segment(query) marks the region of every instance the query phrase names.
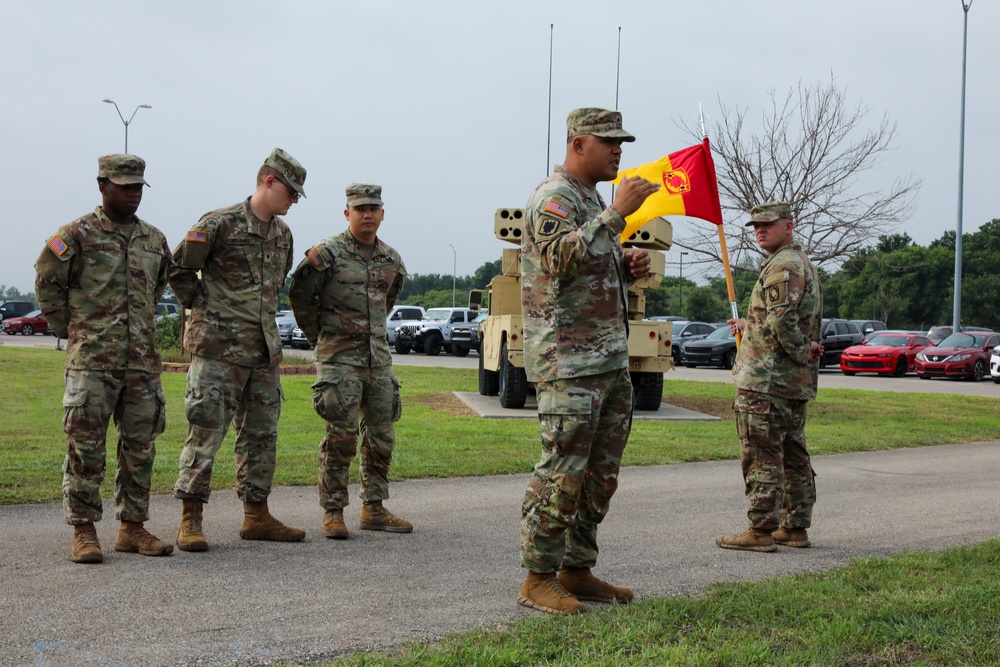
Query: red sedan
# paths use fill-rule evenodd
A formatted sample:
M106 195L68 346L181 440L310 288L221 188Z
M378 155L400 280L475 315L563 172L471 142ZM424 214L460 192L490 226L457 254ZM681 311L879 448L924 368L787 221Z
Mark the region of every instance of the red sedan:
M1000 344L1000 334L988 332L953 333L935 346L928 347L916 355L914 363L914 370L922 380L934 377L960 377L974 381L980 381L988 372L990 355L993 348Z
M39 332L43 334L47 333L48 329L48 323L42 314L42 310L35 310L23 316L6 319L0 324L0 328L9 335L15 335L18 333L25 335L32 335Z
M879 333L862 345L852 346L844 350L841 356L840 366L844 375L854 375L858 372L871 372L879 374L891 374L901 378L912 368L916 354L933 343L924 335L905 333Z

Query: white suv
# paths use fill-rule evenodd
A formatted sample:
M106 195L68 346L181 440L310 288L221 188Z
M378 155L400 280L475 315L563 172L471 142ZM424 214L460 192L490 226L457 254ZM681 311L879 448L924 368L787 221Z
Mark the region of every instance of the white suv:
M395 305L390 312L386 320L386 329L388 342L391 346L395 344L396 336L396 330L401 324L418 323L424 317L425 311L423 307L400 305Z
M1000 384L1000 345L993 347L990 358L990 372L993 383Z

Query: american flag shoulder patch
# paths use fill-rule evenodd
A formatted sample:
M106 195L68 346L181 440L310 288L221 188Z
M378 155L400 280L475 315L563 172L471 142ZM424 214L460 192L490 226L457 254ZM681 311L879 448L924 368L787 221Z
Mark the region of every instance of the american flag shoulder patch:
M54 235L48 240L47 246L60 257L67 251L68 247L59 235Z
M568 217L571 211L568 206L555 200L550 200L544 207L543 211L555 215L564 219Z
M314 247L307 250L306 254L310 261L317 267L322 267L325 263L321 253Z
M187 234L185 240L188 242L194 242L203 243L207 242L207 235L205 231L197 229L191 229Z

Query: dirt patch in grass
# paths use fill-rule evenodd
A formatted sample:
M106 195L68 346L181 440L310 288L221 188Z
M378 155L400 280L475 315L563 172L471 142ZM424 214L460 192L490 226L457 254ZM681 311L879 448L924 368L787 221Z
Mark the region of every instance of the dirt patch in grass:
M693 397L664 394L662 401L674 406L718 417L723 420L730 421L736 421L732 408L732 398Z
M453 416L466 417L470 416L475 417L479 415L469 408L451 392L442 391L422 394L407 401L428 408L441 411Z

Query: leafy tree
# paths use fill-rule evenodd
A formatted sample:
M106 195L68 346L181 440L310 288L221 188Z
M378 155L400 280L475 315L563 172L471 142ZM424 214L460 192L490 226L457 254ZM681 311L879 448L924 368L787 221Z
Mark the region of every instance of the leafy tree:
M725 302L719 296L718 291L710 286L697 286L685 293L685 313L689 319L696 321L711 322L725 321L729 316L729 310Z
M485 289L492 279L497 275L501 274L502 268L502 259L498 259L494 261L485 263L476 270L471 279L473 289Z

